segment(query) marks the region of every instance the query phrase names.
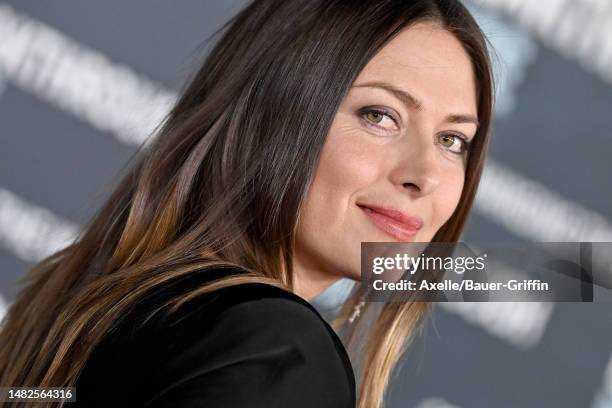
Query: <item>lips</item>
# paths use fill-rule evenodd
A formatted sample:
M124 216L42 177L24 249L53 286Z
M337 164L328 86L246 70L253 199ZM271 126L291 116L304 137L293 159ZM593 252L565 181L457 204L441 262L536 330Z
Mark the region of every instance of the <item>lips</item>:
M404 213L398 210L380 206L367 204L357 204L377 227L389 235L401 241L413 241L417 233L423 226L424 222L420 217L412 216Z

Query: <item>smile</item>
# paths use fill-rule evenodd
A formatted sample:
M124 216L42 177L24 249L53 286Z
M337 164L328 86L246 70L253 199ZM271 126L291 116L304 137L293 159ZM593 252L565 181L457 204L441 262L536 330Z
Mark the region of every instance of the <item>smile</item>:
M414 241L416 235L423 225L421 218L407 216L396 211L377 207L373 207L358 205L372 223L381 230L390 236L398 240L405 242L410 242Z

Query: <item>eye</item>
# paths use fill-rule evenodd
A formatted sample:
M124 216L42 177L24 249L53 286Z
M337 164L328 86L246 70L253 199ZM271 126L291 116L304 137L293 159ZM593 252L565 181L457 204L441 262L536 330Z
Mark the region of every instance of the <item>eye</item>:
M366 126L373 127L386 133L390 133L397 130L397 121L392 114L380 108L365 108L360 111L360 116L364 122Z
M447 148L452 152L456 154L462 154L469 150L470 142L464 137L459 135L446 133L438 136L438 143Z

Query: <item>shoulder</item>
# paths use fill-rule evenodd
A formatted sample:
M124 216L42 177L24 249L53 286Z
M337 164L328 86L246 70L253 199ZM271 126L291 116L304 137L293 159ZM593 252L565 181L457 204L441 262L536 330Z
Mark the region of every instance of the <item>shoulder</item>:
M255 282L230 285L195 297L179 308L176 312L164 317L159 316L155 321L155 329L164 329L170 326L174 327L184 325L189 326L191 332L197 331L193 327L202 327L198 334L204 335L213 326L217 326L239 320L242 331L248 328L264 328L276 332L283 332L287 336L299 332L308 331L320 334L323 339L336 340L335 336L330 336L334 332L313 305L299 296L287 290L265 283ZM169 289L161 299L167 299L187 293L195 287L194 283L203 281L186 281ZM153 300L138 311L135 316L142 317L145 311L161 303L157 300ZM216 277L228 275L232 272L225 272L221 275L217 273ZM195 321L206 324L193 326Z
M248 323L267 326L276 331L280 330L280 324L289 325L298 330L305 328L328 334L329 326L314 307L306 300L293 293L278 287L264 283L245 283L228 286L205 295L200 299L195 299L183 314L193 313L195 318L202 317L211 313L217 313L219 319L250 318Z
M265 283L251 283L232 285L197 297L187 302L172 314L156 313L152 319L146 319L150 312L171 298L185 294L204 283L201 279L196 278L163 288L132 309L105 340L97 345L78 381L79 399L87 406L108 406L109 401L102 399L97 391L102 387L111 389L134 406L185 408L199 406L214 408L250 407L353 407L355 399L355 380L350 361L340 340L312 305L295 294Z
M173 401L178 395L194 393L214 407L210 401L218 401L219 406L244 406L256 398L262 401L262 406L308 406L335 407L352 406L355 384L351 365L343 346L331 328L307 301L288 291L264 283L246 283L227 287L214 292L208 298L196 299L187 313L179 313L179 320L171 320L175 340L171 344L172 356L164 365L165 380L160 393L152 398L155 402Z
M283 343L290 344L304 354L327 355L327 362L341 362L345 350L339 348L339 340L333 330L321 316L316 309L305 300L292 293L271 285L260 283L249 283L230 287L220 290L213 302L206 303L203 309L193 315L194 320L206 319L206 314L215 309L215 318L213 323L208 327L207 332L217 330L226 336L256 336L261 340L265 340L271 343ZM206 338L208 333L202 333Z
M192 334L197 344L205 344L208 350L216 350L218 356L228 351L229 340L233 340L233 351L250 353L253 346L261 348L283 346L295 352L309 364L319 364L342 371L346 370L347 355L342 344L333 330L312 305L297 295L277 287L262 283L245 283L224 288L212 293L210 297L194 300L190 308L170 319L169 324Z

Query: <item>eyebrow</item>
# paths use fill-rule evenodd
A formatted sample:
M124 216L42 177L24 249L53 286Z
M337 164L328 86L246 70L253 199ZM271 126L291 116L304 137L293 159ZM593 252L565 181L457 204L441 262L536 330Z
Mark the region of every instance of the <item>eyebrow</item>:
M422 103L412 95L406 91L398 88L393 85L383 81L373 81L352 86L355 87L373 87L385 90L393 95L409 108L419 111L422 110ZM445 122L457 124L472 123L479 127L479 121L475 116L466 114L452 114L446 117Z

